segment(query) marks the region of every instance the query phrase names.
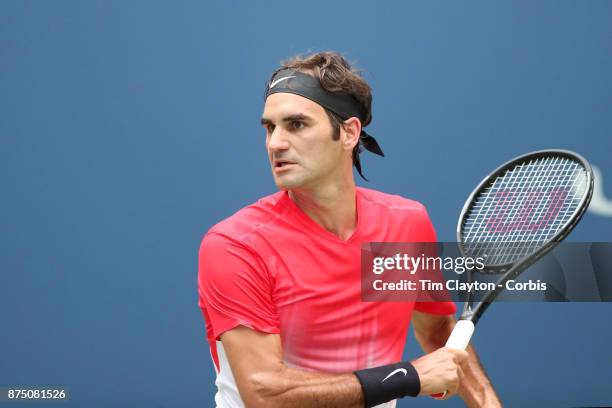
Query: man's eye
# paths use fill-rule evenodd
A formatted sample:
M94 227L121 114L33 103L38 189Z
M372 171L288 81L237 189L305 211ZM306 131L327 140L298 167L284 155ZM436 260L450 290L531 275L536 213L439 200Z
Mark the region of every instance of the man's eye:
M295 129L301 129L306 126L305 125L303 122L299 121L292 121L291 124L292 128Z
M274 129L275 129L275 125L271 124L269 124L265 126L266 129L268 133L273 133Z

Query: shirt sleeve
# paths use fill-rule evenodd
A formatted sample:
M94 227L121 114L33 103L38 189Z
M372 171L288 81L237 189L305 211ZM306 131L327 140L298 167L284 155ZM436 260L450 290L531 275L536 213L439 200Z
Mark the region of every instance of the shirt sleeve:
M262 332L276 334L280 333L278 316L272 300L273 286L273 280L260 258L240 243L222 235L209 232L202 241L199 252L198 273L199 305L208 320L207 325L211 327L214 338L218 340L222 333L235 327L242 325Z
M432 301L428 302L416 302L414 308L416 311L439 315L447 315L456 313L456 306L454 302L450 301ZM425 208L423 206L421 215L417 221L418 225L416 237L412 240L415 242L437 242L436 232ZM443 277L439 278L444 281Z

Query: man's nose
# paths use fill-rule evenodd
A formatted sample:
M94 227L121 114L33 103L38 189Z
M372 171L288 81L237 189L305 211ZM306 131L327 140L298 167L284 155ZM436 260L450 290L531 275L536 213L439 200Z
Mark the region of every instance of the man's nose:
M288 136L284 132L282 128L276 127L272 133L269 138L268 145L268 149L271 151L278 151L287 150L289 147L289 143L286 136Z

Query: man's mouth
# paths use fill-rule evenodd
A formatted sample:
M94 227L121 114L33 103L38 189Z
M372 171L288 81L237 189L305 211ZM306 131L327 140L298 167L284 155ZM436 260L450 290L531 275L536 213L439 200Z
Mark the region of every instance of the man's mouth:
M295 163L290 161L284 160L277 160L275 161L274 162L274 168L282 168Z

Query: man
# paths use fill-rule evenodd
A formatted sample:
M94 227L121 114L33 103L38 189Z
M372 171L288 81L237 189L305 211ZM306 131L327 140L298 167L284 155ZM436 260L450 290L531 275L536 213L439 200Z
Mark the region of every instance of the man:
M423 206L410 200L355 186L352 164L362 176L359 154L361 147L382 155L376 140L361 129L371 122L371 88L339 54L327 52L291 59L272 75L267 87L262 123L266 133L266 145L274 179L280 192L264 198L213 227L203 239L199 257L199 297L217 375L216 405L221 408L246 407L349 407L394 406L397 398L441 393L444 400L458 393L469 406L501 406L471 347L467 352L442 347L455 324L453 303L362 302L360 296L360 249L363 242L435 242L435 233ZM411 362L400 362L410 320L414 326L417 339L427 354Z

